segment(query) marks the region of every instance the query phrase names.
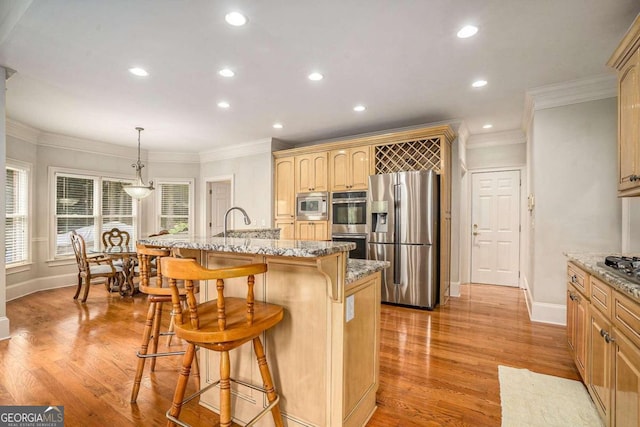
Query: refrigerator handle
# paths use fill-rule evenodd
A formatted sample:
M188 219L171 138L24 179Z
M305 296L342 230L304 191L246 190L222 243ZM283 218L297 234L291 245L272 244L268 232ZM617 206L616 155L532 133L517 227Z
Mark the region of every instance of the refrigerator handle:
M396 184L394 186L394 199L395 199L393 208L394 210L394 216L395 220L394 225L394 263L393 267L394 271L394 285L400 285L400 247L399 243L401 226L400 219L401 193L400 185Z

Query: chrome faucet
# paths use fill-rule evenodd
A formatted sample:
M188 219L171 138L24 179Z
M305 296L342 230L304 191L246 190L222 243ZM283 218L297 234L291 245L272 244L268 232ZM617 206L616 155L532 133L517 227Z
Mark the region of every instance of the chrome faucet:
M227 233L227 218L229 213L233 210L240 210L244 217L244 221L245 225L247 225L251 224L251 221L248 215L244 209L240 207L231 207L225 212L224 219L224 228L223 237L225 237L226 239Z

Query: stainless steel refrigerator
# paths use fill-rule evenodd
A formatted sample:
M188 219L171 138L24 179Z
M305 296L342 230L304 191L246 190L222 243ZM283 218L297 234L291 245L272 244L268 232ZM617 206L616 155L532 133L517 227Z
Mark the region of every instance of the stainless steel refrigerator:
M390 261L391 267L383 271L382 292L382 301L397 304L433 309L438 304L439 288L438 260L439 190L439 177L434 171L412 171L389 174L373 175L369 177L368 211L369 215L369 259Z

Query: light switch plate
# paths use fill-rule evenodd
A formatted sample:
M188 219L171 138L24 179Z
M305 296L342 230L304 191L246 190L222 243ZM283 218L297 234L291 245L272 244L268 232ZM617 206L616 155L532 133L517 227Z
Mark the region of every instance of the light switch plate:
M351 295L346 298L346 322L348 322L354 318L355 314L355 306L354 295Z

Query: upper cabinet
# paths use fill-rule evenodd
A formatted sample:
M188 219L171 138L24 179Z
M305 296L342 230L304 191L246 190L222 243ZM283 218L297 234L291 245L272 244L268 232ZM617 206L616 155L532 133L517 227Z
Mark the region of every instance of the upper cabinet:
M298 193L328 191L327 158L327 152L320 152L295 157L295 192Z
M295 174L294 157L283 157L275 159L274 168L274 182L275 186L274 191L275 198L274 211L274 220L293 220L295 216L295 202L294 179Z
M330 173L330 191L364 190L368 189L368 178L371 173L370 146L357 147L334 150L329 153Z
M618 74L618 196L640 196L640 79L639 75L640 59L640 14L638 16L607 64L616 69Z

